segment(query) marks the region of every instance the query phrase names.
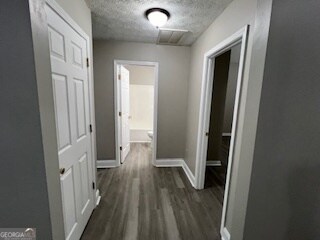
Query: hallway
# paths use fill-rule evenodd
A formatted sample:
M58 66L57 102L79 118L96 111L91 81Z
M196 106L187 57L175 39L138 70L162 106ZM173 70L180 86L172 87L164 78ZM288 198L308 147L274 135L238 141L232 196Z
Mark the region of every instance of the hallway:
M98 240L117 239L137 239L141 240L146 239L170 239L174 240L181 239L207 239L216 240L220 239L220 222L222 207L223 190L222 181L216 181L219 175L215 175L213 171L207 171L207 188L201 191L195 190L190 184L182 169L178 168L156 168L151 165L151 150L147 144L131 144L131 151L128 156L128 158L122 166L118 168L98 170L98 186L101 192L101 197L100 205L95 209L83 234L81 240L92 239Z

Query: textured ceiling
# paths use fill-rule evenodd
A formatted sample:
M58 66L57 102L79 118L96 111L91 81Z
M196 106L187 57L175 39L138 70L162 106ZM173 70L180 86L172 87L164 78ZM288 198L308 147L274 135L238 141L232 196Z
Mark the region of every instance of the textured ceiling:
M150 8L157 7L163 8L169 11L171 15L170 19L164 27L169 28L190 30L190 33L183 38L183 45L188 45L192 44L222 12L232 0L145 0L89 0L89 4L92 11L93 25L93 37L97 39L120 40L127 41L156 43L158 34L158 30L149 23L145 16L145 11Z

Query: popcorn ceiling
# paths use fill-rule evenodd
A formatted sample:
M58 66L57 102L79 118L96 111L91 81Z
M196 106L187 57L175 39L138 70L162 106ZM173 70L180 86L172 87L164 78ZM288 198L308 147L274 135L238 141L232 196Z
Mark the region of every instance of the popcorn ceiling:
M169 11L171 15L170 19L164 27L169 28L189 30L191 32L187 37L183 39L183 45L191 45L209 26L223 11L233 0L151 0L150 0L91 0L89 3L92 13L93 31L93 38L98 39L115 40L152 43L156 43L158 35L158 30L149 23L145 16L145 11L150 8L157 7L163 8Z

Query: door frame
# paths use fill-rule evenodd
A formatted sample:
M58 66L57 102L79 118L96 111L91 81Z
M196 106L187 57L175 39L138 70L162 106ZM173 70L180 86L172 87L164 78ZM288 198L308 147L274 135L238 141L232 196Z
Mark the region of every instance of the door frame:
M234 46L241 43L240 60L238 74L234 109L233 116L231 136L226 181L223 204L222 216L220 234L221 232L222 239L230 239L230 235L225 225L227 205L231 178L231 173L234 156L235 140L238 130L238 126L240 102L244 72L246 57L248 39L249 29L249 24L205 53L204 58L203 74L202 78L200 110L199 115L199 121L197 139L196 164L195 178L196 182L196 189L204 189L207 151L208 145L208 138L206 134L209 130L210 119L214 77L214 68L215 58L221 54L229 50Z
M121 125L119 115L118 115L121 108L120 93L120 86L117 73L119 65L126 65L145 66L154 67L155 71L154 90L154 103L153 124L152 157L152 163L155 167L156 163L157 143L157 127L158 105L158 88L159 66L159 62L141 61L118 60L114 60L114 100L115 132L116 154L116 167L121 165L120 153L121 139L120 132L121 134Z
M95 185L95 189L92 190L93 198L95 204L94 207L98 205L101 197L100 194L99 189L97 189L97 185L96 162L97 158L96 145L96 131L95 116L94 97L93 72L92 63L93 65L91 46L89 37L82 29L65 11L55 0L45 0L47 6L51 8L55 12L72 28L85 39L86 43L87 53L87 57L89 60L89 66L87 67L88 71L88 84L89 90L88 88L89 100L89 113L90 123L92 127L92 131L90 135L91 145L92 173L93 179L92 179Z

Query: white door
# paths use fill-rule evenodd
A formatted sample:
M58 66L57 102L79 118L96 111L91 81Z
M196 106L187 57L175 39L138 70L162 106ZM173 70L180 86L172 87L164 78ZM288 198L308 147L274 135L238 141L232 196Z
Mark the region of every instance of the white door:
M130 136L129 117L130 113L128 112L130 111L129 106L130 102L129 101L129 72L125 67L121 66L120 67L120 73L121 79L120 84L121 94L120 92L121 100L121 145L122 149L121 154L121 162L124 162L130 150Z
M87 53L86 44L86 40L49 7L46 5L51 62L53 90L55 108L60 174L63 208L65 232L66 239L80 239L82 233L94 208L93 191L93 175L92 167L89 104L88 70L86 64Z

